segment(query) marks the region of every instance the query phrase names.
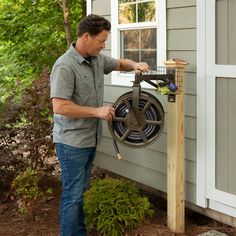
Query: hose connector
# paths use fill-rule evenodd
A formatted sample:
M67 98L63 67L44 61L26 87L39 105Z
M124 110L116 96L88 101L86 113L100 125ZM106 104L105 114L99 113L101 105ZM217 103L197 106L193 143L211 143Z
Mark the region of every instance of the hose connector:
M118 159L120 160L123 159L123 158L120 153L118 153L116 154Z

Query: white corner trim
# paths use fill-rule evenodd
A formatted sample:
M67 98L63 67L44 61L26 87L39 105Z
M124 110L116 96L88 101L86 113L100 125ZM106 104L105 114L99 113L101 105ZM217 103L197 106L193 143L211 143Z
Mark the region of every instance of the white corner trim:
M197 153L196 157L197 157L196 163L197 167L196 174L197 172L196 181L196 204L202 207L207 207L206 190L206 84L205 80L206 76L206 53L205 55L206 49L206 5L205 0L198 0L197 3L197 84L197 143Z
M88 15L92 13L92 0L86 0L86 15Z
M164 66L164 62L166 61L166 54L167 50L166 39L167 32L166 23L167 19L166 18L166 10L167 12L166 5L166 0L162 1L158 1L158 6L156 12L158 24L158 27L157 32L158 30L157 37L157 44L159 48L163 49L160 54L159 52L157 55L157 59L158 65L156 66Z

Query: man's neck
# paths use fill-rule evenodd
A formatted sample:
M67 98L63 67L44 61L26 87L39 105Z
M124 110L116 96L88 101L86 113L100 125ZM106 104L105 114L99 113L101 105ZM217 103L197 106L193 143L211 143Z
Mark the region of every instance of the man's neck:
M75 46L76 51L82 56L85 58L89 57L89 56L83 46L81 41L78 39L77 40Z

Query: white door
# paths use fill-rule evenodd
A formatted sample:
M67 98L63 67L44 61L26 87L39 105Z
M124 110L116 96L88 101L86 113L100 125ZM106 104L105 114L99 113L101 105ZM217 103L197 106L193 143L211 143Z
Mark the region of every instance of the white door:
M205 174L206 180L205 187L205 193L208 204L208 207L232 216L236 217L236 125L236 60L236 19L235 15L236 9L236 0L208 0L204 2L205 8L205 97L205 159Z

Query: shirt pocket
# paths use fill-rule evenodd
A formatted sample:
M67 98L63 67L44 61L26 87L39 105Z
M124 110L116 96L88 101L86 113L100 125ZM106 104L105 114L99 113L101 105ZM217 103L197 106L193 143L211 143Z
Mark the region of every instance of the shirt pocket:
M77 77L76 82L76 92L78 96L79 103L80 105L84 105L93 106L94 105L93 100L95 100L95 90L94 85L93 76L92 76L82 75L84 76Z

